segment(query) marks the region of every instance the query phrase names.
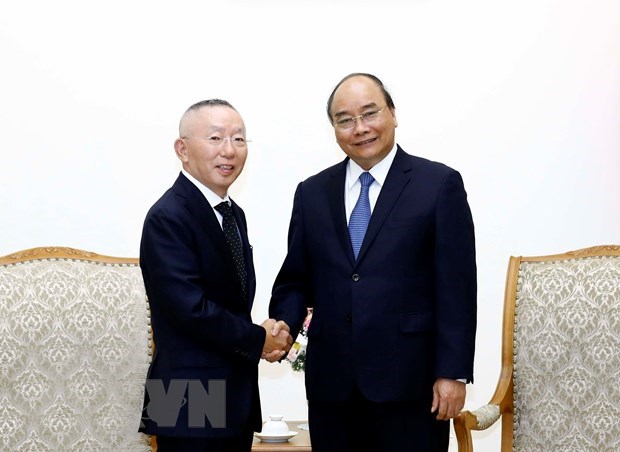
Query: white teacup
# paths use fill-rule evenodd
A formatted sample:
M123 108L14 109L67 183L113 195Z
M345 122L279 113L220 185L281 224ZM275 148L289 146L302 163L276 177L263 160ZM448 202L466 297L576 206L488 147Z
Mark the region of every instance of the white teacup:
M270 436L283 436L289 434L289 428L286 422L282 420L284 415L269 415L269 420L263 424L261 435Z

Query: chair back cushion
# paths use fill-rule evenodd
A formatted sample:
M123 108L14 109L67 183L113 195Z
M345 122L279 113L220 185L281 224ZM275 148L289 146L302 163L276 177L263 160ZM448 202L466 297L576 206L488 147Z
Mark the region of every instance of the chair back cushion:
M515 310L514 343L514 451L537 451L620 451L620 256L604 256L536 262L521 262Z
M148 438L138 433L143 400L143 388L149 360L150 342L148 308L140 267L136 264L99 262L73 258L24 260L0 266L0 450L20 451L31 450L59 451L112 450L117 451L150 450Z

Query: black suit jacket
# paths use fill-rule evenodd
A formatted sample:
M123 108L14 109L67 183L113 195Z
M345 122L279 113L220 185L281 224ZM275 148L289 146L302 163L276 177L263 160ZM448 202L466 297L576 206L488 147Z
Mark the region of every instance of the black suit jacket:
M264 328L252 323L250 313L256 285L251 247L248 240L246 219L242 210L232 201L232 207L242 240L247 271L248 297L244 298L230 248L213 210L199 189L181 173L175 183L149 210L144 223L140 251L140 263L151 309L155 348L155 354L149 370L141 431L152 434L183 437L221 437L234 435L249 424L260 432L261 418L258 390L258 367L265 336ZM225 395L222 394L222 380L225 385Z
M309 331L306 367L306 387L308 400L342 400L350 395L355 383L366 398L377 402L411 400L430 401L434 381L439 377L472 380L476 324L476 271L473 223L460 173L444 165L409 155L399 147L375 206L357 261L354 257L348 233L344 199L344 188L347 159L300 183L296 191L288 239L288 253L274 284L269 316L287 321L294 332L299 330L307 306L314 307L313 318Z

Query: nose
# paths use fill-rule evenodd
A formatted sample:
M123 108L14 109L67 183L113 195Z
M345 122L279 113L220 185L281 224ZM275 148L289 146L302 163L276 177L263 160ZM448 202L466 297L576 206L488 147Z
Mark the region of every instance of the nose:
M227 157L231 157L233 156L235 152L235 148L233 144L231 139L227 137L223 141L221 145L220 151L220 155Z
M355 121L354 126L354 132L357 134L363 133L367 131L368 129L368 125L363 121L361 117L357 117Z

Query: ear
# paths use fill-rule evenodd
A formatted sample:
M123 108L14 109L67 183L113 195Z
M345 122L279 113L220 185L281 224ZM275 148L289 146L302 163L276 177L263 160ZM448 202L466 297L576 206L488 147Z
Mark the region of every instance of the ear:
M394 123L394 127L398 127L398 124L395 111L394 109L390 109L390 111L392 115Z
M182 138L177 138L174 143L174 146L175 152L178 158L184 163L188 162L187 149L185 142Z

